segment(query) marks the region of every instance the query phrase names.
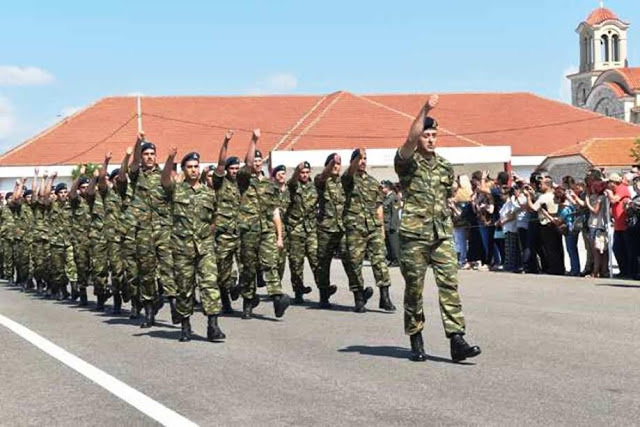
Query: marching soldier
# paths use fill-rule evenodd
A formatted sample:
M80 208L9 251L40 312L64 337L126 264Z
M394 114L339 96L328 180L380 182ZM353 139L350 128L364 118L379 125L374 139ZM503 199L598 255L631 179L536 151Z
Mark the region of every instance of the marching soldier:
M294 303L299 304L304 302L303 295L311 292L312 288L304 285L304 264L305 256L308 260L316 282L317 270L317 254L318 246L317 242L316 211L318 196L315 186L310 178L310 164L305 161L297 166L292 176L287 183L290 195L290 202L285 217L285 222L290 249L289 254L289 261L292 285L295 294Z
M410 336L412 354L410 360L423 361L427 360L422 337L425 319L422 298L425 275L428 266L432 266L439 293L439 302L445 333L450 340L452 361L460 361L480 354L480 347L471 346L464 340L465 324L458 289L457 260L452 241L452 221L447 201L453 196L452 188L454 180L453 167L435 152L438 122L426 114L437 105L438 97L433 95L423 107L413 123L406 141L397 152L395 159L395 169L399 177L405 199L404 209L400 229L400 258L401 270L405 280L404 313L405 332Z
M349 168L342 176L342 183L346 197L344 213L344 221L346 232L346 242L350 268L354 280L350 284L351 290L354 294L356 312L364 312L366 302L373 294L373 290L369 287L365 288L362 270L365 254L369 255L372 268L377 285L380 291L379 307L387 311L395 311L395 307L391 301L389 293L390 280L388 268L385 259L385 250L383 220L382 197L378 182L366 172L367 160L365 150L361 148L353 151Z
M181 342L190 341L191 337L190 317L193 313L195 287L198 286L202 302L203 313L208 316L207 338L210 342L227 338L218 325L218 316L221 310L220 294L217 282L217 261L215 253L215 242L213 230L216 211L216 200L214 190L200 182L200 155L193 151L182 158L181 165L184 175L184 181L177 183L171 172L177 150L172 146L162 174L162 186L171 203L173 220L172 235L174 264L176 272L177 296L176 310L181 319Z
M85 175L86 167L82 165L79 176L75 179L69 192L69 205L72 215L72 238L75 261L78 273L78 289L80 300L80 305L84 306L88 305L87 287L90 285L91 265L91 243L89 238L89 234L91 222L91 210L86 198L86 194L90 181Z
M256 129L253 133L250 145L245 158L245 166L238 172L238 184L241 195L239 226L241 241L241 261L242 267L240 279L240 286L243 299L243 319L251 319L252 311L259 303L259 298L256 292L256 280L258 268L261 267L264 274L268 293L273 300L275 316L279 318L283 316L290 303L289 296L283 293L278 271L277 248L284 247L283 230L276 189L272 182L262 174L262 153L255 148L260 135L260 130Z
M290 249L290 240L288 236L286 213L291 200L290 193L286 180L286 167L283 165L277 165L271 172L273 182L277 189L278 205L282 217L284 230L283 235L283 246L278 249L278 271L280 280L282 281L284 274L287 256ZM260 279L261 273L260 272L259 277Z

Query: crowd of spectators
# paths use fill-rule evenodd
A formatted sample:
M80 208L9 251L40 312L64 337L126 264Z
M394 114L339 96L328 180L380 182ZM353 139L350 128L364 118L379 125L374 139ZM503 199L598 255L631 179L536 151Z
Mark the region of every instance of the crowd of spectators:
M591 169L582 177L566 176L556 183L545 170L537 170L527 179L501 171L494 179L487 172L477 171L470 175L458 175L454 195L449 203L454 227L454 241L460 268L465 269L501 271L524 273L594 277L608 277L610 266L609 253L610 245L619 270L616 277L640 280L640 173L635 165L631 171L622 175L617 173L606 174L602 169ZM385 225L389 264L394 265L397 260L397 229L402 212L402 188L384 180L382 185L385 196ZM578 251L580 240L586 250ZM565 264L565 250L568 260Z

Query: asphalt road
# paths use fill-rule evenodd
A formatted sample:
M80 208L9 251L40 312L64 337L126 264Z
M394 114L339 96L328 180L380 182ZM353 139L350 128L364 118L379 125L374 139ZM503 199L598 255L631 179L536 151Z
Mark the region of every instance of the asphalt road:
M228 340L222 344L205 342L205 317L199 313L193 320L194 332L201 336L190 343L178 343L179 328L170 325L167 309L160 314L161 326L143 331L126 314L118 317L81 308L71 304L43 300L0 283L0 312L199 425L524 425L633 425L640 419L640 283L461 271L461 292L470 342L481 346L484 354L463 364L452 364L440 321L433 277L428 275L425 299L428 325L424 337L430 360L425 363L408 362L408 338L403 335L402 312L388 314L377 310L377 293L369 304L372 310L364 314L351 313L352 297L346 288L346 277L337 262L333 265L338 287L335 311L316 309L317 292L308 305L291 308L282 320L275 320L271 303L263 302L255 311L261 317L247 321L234 317L220 319ZM0 325L0 425L153 425L157 422ZM400 307L403 284L399 271L392 268L392 298ZM370 269L364 271L368 282L373 281Z

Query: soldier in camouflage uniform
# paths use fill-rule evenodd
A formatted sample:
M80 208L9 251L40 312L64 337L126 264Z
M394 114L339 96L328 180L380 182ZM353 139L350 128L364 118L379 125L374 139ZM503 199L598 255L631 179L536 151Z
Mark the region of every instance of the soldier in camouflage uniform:
M133 198L131 204L132 212L136 220L136 232L135 237L138 268L138 288L139 298L144 306L145 314L145 321L141 324L141 328L148 328L154 325L156 312L160 309L163 294L169 299L172 320L175 324L180 322L176 306L176 300L177 292L174 277L171 246L171 229L172 223L170 201L163 189L161 183L161 171L156 162L156 148L154 144L144 140L144 135L139 135L134 152L134 156L129 174L130 184L133 188Z
M278 248L278 271L280 280L282 281L284 274L286 264L287 254L290 253L290 241L287 230L287 225L286 212L291 201L289 189L286 182L286 167L283 165L277 165L271 172L273 182L277 189L278 202L277 204L280 211L284 229L283 236L283 244L282 248Z
M362 270L365 254L369 256L376 284L380 291L379 307L387 311L395 311L395 307L391 301L389 293L390 280L388 268L385 259L385 249L382 204L383 200L378 181L366 173L366 153L364 149L355 149L352 154L350 167L342 176L342 183L345 193L344 223L346 232L346 243L349 260L350 272L353 277L350 281L350 290L354 293L355 305L354 312L364 312L366 302L372 296L373 291L370 287L364 288L364 282Z
M430 264L433 269L439 293L439 303L446 336L450 339L451 355L455 362L480 354L479 346L471 346L464 340L465 324L458 292L457 258L452 241L452 222L447 200L453 196L452 188L454 180L453 168L445 159L434 152L437 135L437 122L426 114L437 105L438 96L432 96L421 110L413 123L406 141L395 156L395 169L402 185L405 202L400 229L400 264L405 283L404 312L405 331L410 337L413 361L426 361L426 356L421 332L425 321L422 297L426 270Z
M190 341L191 337L190 317L193 313L194 293L197 285L201 297L203 313L208 316L207 338L210 342L227 338L218 325L218 316L221 310L220 292L217 283L217 261L215 252L214 223L216 212L216 198L214 190L200 182L200 155L194 151L184 156L180 164L185 178L177 183L171 172L177 150L172 146L162 174L162 187L171 201L173 217L172 235L174 264L176 272L177 296L177 311L181 321L181 342Z
M49 185L48 176L43 175L41 179L35 199L33 203L34 223L34 236L32 252L34 277L36 281L37 294L41 294L48 285L50 278L50 250L49 241L50 227L48 223L47 205L43 199L46 190L44 185ZM35 176L38 177L38 170L36 170Z
M12 209L13 209L13 192L7 192L5 195L5 200L6 202L2 209L0 216L1 220L0 233L2 237L3 265L3 277L8 281L10 285L14 284L15 271L14 270L14 235L15 221Z
M91 283L91 241L89 237L91 222L91 209L86 197L86 193L90 183L90 179L84 175L87 168L83 165L80 169L80 174L74 181L69 192L69 207L71 208L72 218L71 226L72 232L72 241L75 261L78 272L78 291L80 299L80 306L88 306L87 288Z
M317 278L320 297L320 308L332 308L329 299L337 290L336 286L330 284L330 267L334 256L337 252L350 281L354 278L349 268L344 231L343 216L345 197L340 177L341 167L341 157L336 153L332 153L326 158L324 170L313 179L318 195L317 231L318 249L318 263ZM353 288L355 284L349 283L349 289Z
M303 295L311 292L312 288L304 285L304 261L306 256L314 276L314 280L317 285L317 269L318 265L317 256L318 245L317 238L316 213L318 198L316 188L310 178L311 167L309 163L305 161L297 166L287 184L290 195L290 203L285 215L285 222L290 249L289 254L289 262L292 284L295 295L294 303L300 304L304 302Z
M233 130L226 133L219 155L217 167L213 172L211 183L212 187L215 191L217 199L217 214L215 220L215 240L217 260L218 284L220 290L223 312L227 314L233 313L230 295L231 290L235 289L237 278L233 274L233 266L234 256L237 260L237 252L239 244L239 239L237 227L237 220L240 201L240 193L237 183L237 174L241 163L236 156L227 157L228 145L233 136Z
M264 177L262 173L262 155L256 148L256 144L260 136L260 132L257 128L253 133L249 149L245 158L245 165L238 173L238 184L241 195L239 226L241 241L241 261L242 267L240 279L240 285L243 298L243 319L251 319L252 311L259 303L259 298L256 292L256 277L259 266L264 273L268 294L272 297L276 317L282 317L290 303L288 295L283 293L278 271L278 259L277 248L284 247L283 236L283 228L278 203L277 189L270 180Z
M31 241L31 233L33 225L33 217L30 202L32 198L32 190L26 188L26 179L22 179L17 192L14 192L13 210L15 223L14 234L14 262L16 269L16 282L24 291L29 287L28 283L31 279L30 271Z

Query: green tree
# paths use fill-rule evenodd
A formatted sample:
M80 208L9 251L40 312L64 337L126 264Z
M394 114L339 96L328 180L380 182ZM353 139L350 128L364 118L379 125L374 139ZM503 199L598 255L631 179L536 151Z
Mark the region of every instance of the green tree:
M631 150L631 157L634 159L635 163L640 163L640 137L635 140L634 146Z
M100 169L101 165L94 163L87 163L86 166L86 171L85 176L90 177L92 177L95 170ZM72 179L75 180L80 174L80 169L82 165L83 164L79 164L73 169L72 174Z

